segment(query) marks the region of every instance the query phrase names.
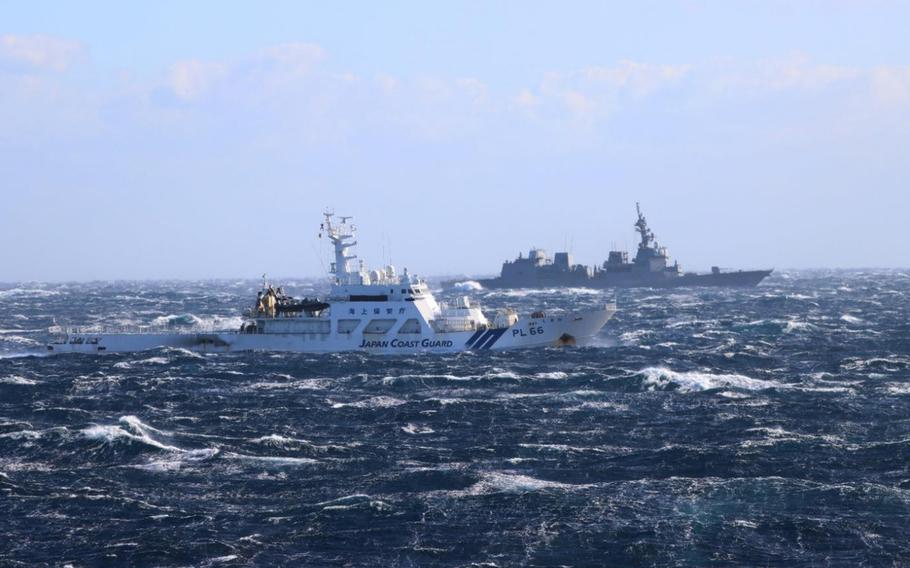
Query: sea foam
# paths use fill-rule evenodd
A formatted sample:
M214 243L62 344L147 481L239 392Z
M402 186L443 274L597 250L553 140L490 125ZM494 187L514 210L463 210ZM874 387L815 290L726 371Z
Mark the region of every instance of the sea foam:
M682 392L694 392L714 389L727 388L755 391L786 386L774 382L757 379L738 374L715 374L697 371L679 372L660 367L651 367L641 370L640 374L644 375L644 382L654 388L664 389L673 386Z

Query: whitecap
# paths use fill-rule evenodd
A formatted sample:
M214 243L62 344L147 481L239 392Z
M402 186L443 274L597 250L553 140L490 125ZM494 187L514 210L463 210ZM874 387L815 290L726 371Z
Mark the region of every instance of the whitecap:
M230 459L255 462L278 466L289 465L287 466L308 465L320 463L318 459L302 457L272 456L256 456L229 452L224 453L225 458Z
M498 493L506 493L519 494L535 492L556 490L561 491L572 491L587 488L591 485L577 485L545 480L510 472L493 471L483 473L479 481L465 490L450 492L457 496L467 495L471 496Z
M301 439L297 439L283 436L276 434L272 434L250 440L254 443L272 446L282 447L283 446L298 444L305 444L310 445L309 441Z
M784 333L792 333L798 331L803 331L813 329L813 326L807 322L804 322L796 320L788 320L784 327Z
M0 434L0 438L5 438L17 440L19 439L32 440L40 439L43 435L42 431L28 430L20 430L22 431L17 431Z
M155 327L180 328L186 328L205 331L222 330L231 330L239 328L245 320L239 316L209 316L201 317L191 313L185 314L173 314L157 317L150 323Z
M153 427L144 423L137 417L133 415L120 416L119 421L143 433L152 432L163 435L170 435L171 433Z
M60 291L37 289L13 288L15 289L0 290L0 299L20 297L39 298L45 298L59 295Z
M174 446L163 444L147 436L135 434L115 425L95 425L82 430L82 435L88 439L97 440L109 443L121 438L132 440L165 450L174 451L181 451L181 449Z
M14 352L0 353L0 360L5 359L12 359L34 357L46 357L48 353L35 351L36 352Z
M392 508L390 504L366 494L354 494L331 500L318 503L314 506L321 507L323 511L340 511L367 507L378 510L389 510Z
M29 386L38 384L38 381L20 376L16 375L10 375L0 379L0 383Z
M164 357L151 357L143 360L134 361L134 363L141 364L150 364L165 365L169 363L168 359Z
M462 404L472 402L471 400L462 398L446 398L432 397L425 400L435 402L443 406Z
M193 314L171 314L157 317L150 323L154 326L159 327L194 327L202 323L201 319Z
M31 347L40 346L41 342L31 338L18 335L4 335L0 340L1 341L6 343L10 343L18 345L27 347Z
M752 378L744 375L734 374L713 374L706 372L693 371L685 372L677 372L667 368L650 367L639 371L645 378L645 383L653 387L664 388L670 385L675 385L682 392L694 392L722 388L734 388L753 391L774 388L783 388L787 386L778 383Z
M328 379L303 379L303 380L287 382L273 382L269 381L250 384L247 389L263 389L267 390L278 389L322 390L324 390L332 385L332 381Z
M432 428L419 426L409 422L406 426L401 427L402 431L409 434L415 435L430 434L435 432Z
M565 409L567 411L571 411L573 412L583 410L610 410L620 412L625 412L629 410L629 406L625 404L606 401L586 401L579 405Z
M516 380L521 378L521 375L514 372L500 369L493 369L493 372L485 375L482 378L502 379L514 379Z
M869 368L875 368L882 371L893 372L907 368L910 364L910 358L894 355L884 357L873 357L868 359L852 358L845 359L841 364L843 369L852 371L865 370Z
M541 451L551 451L559 453L606 453L605 449L593 447L584 447L572 446L564 444L539 444L521 443L519 447Z
M483 286L479 282L472 280L466 280L468 281L457 282L453 284L453 288L459 290L472 291L476 291L483 290Z
M554 379L556 380L569 378L567 373L560 371L555 371L553 372L542 372L535 374L535 378L542 379Z
M168 436L168 433L154 428L143 423L137 417L129 415L120 417L119 421L125 428L119 425L94 425L80 431L84 437L109 443L119 439L128 439L167 451L178 452L188 452L196 450L187 450L160 442L151 436L150 432Z
M205 357L199 353L190 350L185 348L177 347L166 347L165 352L195 359L205 359Z
M757 440L745 440L740 445L745 448L758 447L766 447L786 442L819 441L833 445L844 443L842 439L836 436L827 434L823 435L806 434L791 432L786 430L779 426L761 427L747 429L747 432L761 434L765 436Z
M648 330L636 330L634 331L626 332L622 333L619 337L620 341L627 344L637 344L641 339L652 335L652 332Z
M158 460L154 460L144 464L133 466L138 469L155 472L166 472L177 471L189 463L204 461L218 455L221 451L217 448L206 448L197 450L182 450L174 454L170 459Z
M734 399L744 399L749 398L749 395L740 392L732 391L723 391L718 393L718 395L725 398Z
M743 528L748 528L753 529L758 528L759 525L756 523L751 521L736 519L731 524L736 527Z
M910 395L910 383L886 383L886 390L889 394L900 395Z
M358 401L349 403L343 403L328 401L332 408L343 408L347 407L358 408L387 408L407 404L403 400L388 396L381 395Z
M570 295L574 296L583 295L601 295L605 292L603 290L587 288L547 288L545 289L516 289L498 290L489 294L492 296L500 296L514 298L520 298L529 296L544 295Z

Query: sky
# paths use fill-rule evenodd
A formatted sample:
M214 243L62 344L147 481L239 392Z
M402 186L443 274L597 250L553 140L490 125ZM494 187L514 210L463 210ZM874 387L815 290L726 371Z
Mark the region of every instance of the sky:
M635 203L639 201L659 241L685 269L910 267L910 147L910 3L875 0L786 1L498 2L60 2L0 0L0 281L205 278L320 277L329 263L329 247L317 239L321 213L328 208L358 220L360 257L373 267L390 262L422 275L494 274L504 260L532 247L571 251L578 262L600 264L612 248L635 248Z

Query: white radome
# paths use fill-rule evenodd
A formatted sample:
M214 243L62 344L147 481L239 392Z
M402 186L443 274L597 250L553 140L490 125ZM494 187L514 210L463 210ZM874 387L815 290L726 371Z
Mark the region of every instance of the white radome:
M541 311L522 317L513 310L500 310L490 319L467 297L461 297L448 305L437 302L424 281L405 270L400 276L392 266L370 272L350 251L356 245L355 230L350 217L338 217L326 212L321 232L334 244L335 261L331 264L334 281L329 296L323 300L293 300L266 286L240 330L208 331L168 331L149 328L116 332L96 332L56 329L57 338L46 347L52 353L104 353L140 351L164 347L183 348L202 352L271 351L323 353L357 351L394 354L422 352L447 353L471 350L498 350L583 344L598 332L615 313L615 303L580 312L546 314Z

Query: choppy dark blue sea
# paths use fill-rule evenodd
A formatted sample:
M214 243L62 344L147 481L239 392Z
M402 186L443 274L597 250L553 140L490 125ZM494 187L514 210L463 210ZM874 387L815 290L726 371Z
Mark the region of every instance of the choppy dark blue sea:
M0 566L148 566L909 566L910 548L910 273L870 272L778 272L757 289L625 290L618 295L619 312L591 347L417 357L254 353L204 356L181 350L98 356L43 356L42 347L54 318L75 325L162 323L234 326L255 292L257 282L22 284L0 286ZM474 293L486 307L555 310L602 303L604 294L589 290ZM286 288L298 294L313 293L306 285L290 282ZM463 291L442 291L443 300Z

